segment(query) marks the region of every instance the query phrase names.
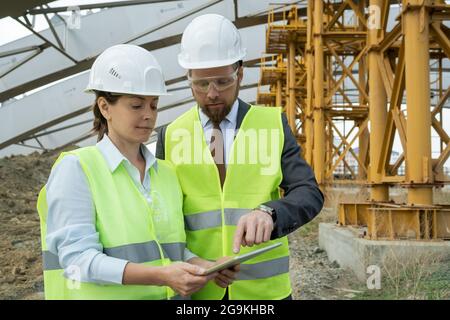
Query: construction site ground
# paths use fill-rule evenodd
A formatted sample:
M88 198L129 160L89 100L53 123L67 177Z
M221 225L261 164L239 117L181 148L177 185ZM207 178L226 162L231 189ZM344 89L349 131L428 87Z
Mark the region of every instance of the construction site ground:
M326 202L322 211L316 219L289 235L291 254L290 265L294 299L450 299L450 260L442 259L438 261L421 261L419 266L406 266L402 269L383 277L381 290L369 290L366 284L357 280L352 271L343 269L334 261L328 261L326 253L318 247L318 223L323 222L335 222L338 203L342 201L351 201L366 200L368 196L368 189L348 185L347 187L331 187L326 190ZM41 154L37 152L26 156L13 156L0 159L0 257L0 299L43 299L43 284L39 218L36 209L37 196L40 189L46 182L52 165L60 151ZM450 203L450 189L435 190L434 198L436 203ZM406 198L406 189L392 189L391 193L392 199L399 203L404 202Z

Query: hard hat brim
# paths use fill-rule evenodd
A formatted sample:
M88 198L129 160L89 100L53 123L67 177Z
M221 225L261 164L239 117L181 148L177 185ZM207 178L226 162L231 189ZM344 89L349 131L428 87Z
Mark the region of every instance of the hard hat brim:
M188 70L193 69L202 69L213 68L231 65L241 60L245 57L245 53L239 56L239 57L231 59L223 60L214 60L202 62L186 62L179 58L178 61L181 67Z
M159 92L118 92L114 91L114 92L111 91L107 91L108 92L115 94L124 95L128 95L147 96L171 96L172 94L167 92L163 93ZM91 88L89 87L84 90L85 93L95 93L95 91L105 91L107 90L104 90L95 88Z

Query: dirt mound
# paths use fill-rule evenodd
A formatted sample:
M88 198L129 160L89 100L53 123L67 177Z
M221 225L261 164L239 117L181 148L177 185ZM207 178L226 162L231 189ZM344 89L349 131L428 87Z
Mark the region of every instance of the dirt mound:
M61 151L41 153L35 152L26 156L13 156L0 159L0 257L0 299L30 299L42 298L43 284L41 250L39 217L36 208L37 197L40 190L47 180L52 166ZM66 150L77 148L72 146Z

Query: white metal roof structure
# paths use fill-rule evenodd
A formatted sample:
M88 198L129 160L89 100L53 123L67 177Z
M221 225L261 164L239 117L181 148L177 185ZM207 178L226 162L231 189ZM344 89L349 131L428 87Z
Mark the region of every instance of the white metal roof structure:
M121 1L98 4L80 5L76 7L59 7L47 5L48 1L31 1L10 2L6 8L2 7L0 17L8 15L31 31L30 35L0 46L0 157L12 154L25 154L40 149L51 149L74 143L85 145L94 143L96 139L89 134L93 118L90 111L94 96L82 92L87 84L88 71L96 57L109 46L121 43L131 43L139 45L151 51L162 65L168 87L172 95L160 99L157 127L169 123L189 108L193 102L185 77L185 71L176 63L182 33L187 24L196 16L206 13L220 13L233 21L240 30L247 52L245 60L246 69L240 96L250 102L255 100L260 68L250 68L258 65L265 49L265 35L268 8L271 3L282 10L289 4L303 1L241 0L141 1ZM35 31L30 20L34 15L44 15L49 27L39 32ZM94 13L85 13L91 9L102 9ZM71 15L62 16L67 10Z
M131 43L139 45L151 51L162 65L167 85L172 96L160 98L157 127L166 125L188 109L193 103L190 90L187 85L185 71L176 63L182 33L187 24L196 16L206 13L219 13L230 19L240 30L247 53L244 63L246 67L240 95L245 101L252 102L256 99L260 60L264 54L266 42L265 35L269 8L275 9L275 20L282 20L282 12L290 9L290 4L297 4L299 16L306 17L306 1L268 0L189 0L181 1L137 0L105 2L82 0L65 0L70 3L91 2L68 7L60 5L61 1L25 0L5 2L0 9L0 19L8 16L14 19L15 23L29 30L31 35L0 45L0 158L12 154L26 154L34 151L58 148L69 144L88 145L96 142L90 133L93 117L90 111L94 96L82 93L87 83L88 71L96 57L107 47L121 43ZM44 17L48 27L37 32L33 21L37 17ZM445 60L444 69L448 71L450 66ZM358 73L357 68L352 71Z

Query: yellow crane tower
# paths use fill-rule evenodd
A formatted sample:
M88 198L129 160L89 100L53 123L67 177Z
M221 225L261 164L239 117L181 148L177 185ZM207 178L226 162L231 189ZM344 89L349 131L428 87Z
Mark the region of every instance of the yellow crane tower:
M340 203L339 225L367 226L366 239L413 239L417 240L450 239L450 206L433 202L433 188L442 186L450 181L442 170L450 155L450 139L443 122L443 107L450 94L450 87L445 88L443 60L450 58L450 30L443 22L450 20L450 6L443 1L419 0L390 1L376 0L365 1L345 0L336 1L307 0L307 17L298 17L298 7L294 5L283 12L283 23L274 22L274 9L269 15L266 40L266 53L276 55L270 59L262 59L260 86L270 86L270 92L258 91L258 103L283 106L290 125L302 147L305 159L313 167L317 180L323 188L337 182L359 184L370 188L370 200L366 202ZM389 202L389 186L399 186L407 189L407 204ZM431 93L430 64L437 65L437 87L434 100ZM432 158L432 129L440 138L440 154ZM394 140L397 135L403 149L395 161L391 162ZM395 15L395 25L388 28L388 18ZM340 165L349 175L335 175ZM357 167L347 163L352 157Z

